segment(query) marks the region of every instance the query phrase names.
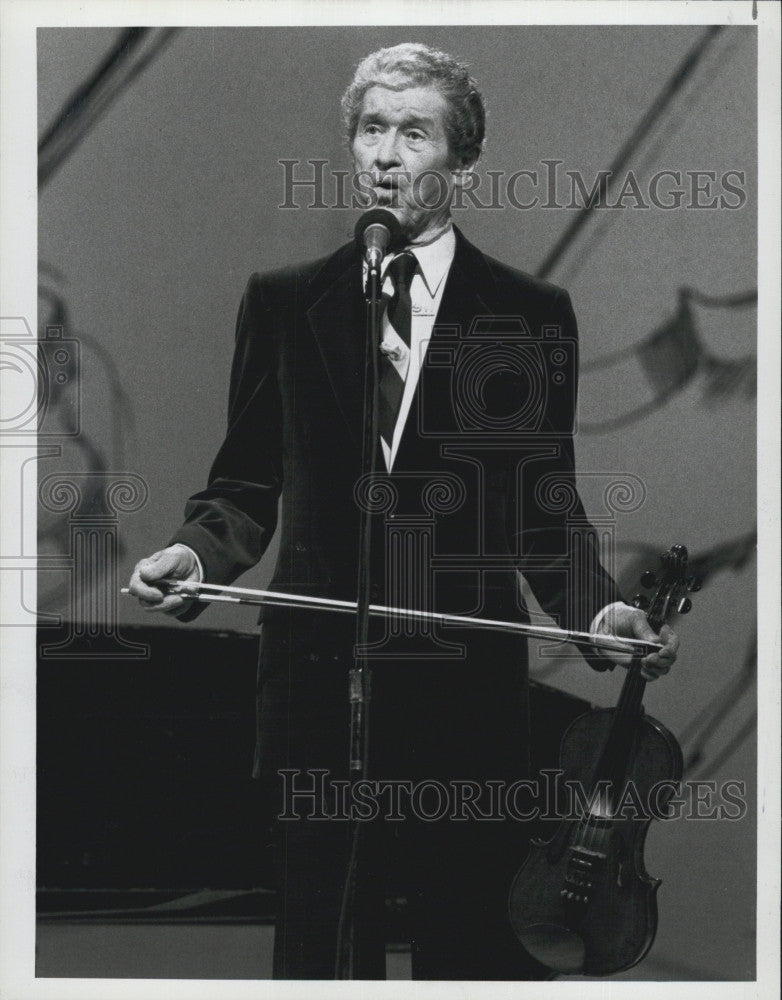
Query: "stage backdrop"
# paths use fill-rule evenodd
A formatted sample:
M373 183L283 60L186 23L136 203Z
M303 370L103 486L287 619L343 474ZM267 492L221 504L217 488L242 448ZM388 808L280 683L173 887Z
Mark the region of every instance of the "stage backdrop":
M39 226L42 295L38 325L59 324L78 344L79 436L61 439L60 457L40 457L38 478L81 471L129 475L149 491L117 515L118 585L126 581L136 560L162 546L179 522L185 497L202 487L223 431L236 310L249 273L326 254L350 236L357 212L308 207L313 190L298 187L287 209L282 160L296 160L295 178L313 177L312 160L327 160L324 201L332 205L337 195L328 172L350 168L340 127L339 98L358 59L377 47L415 38L467 59L486 97L489 114L480 201L491 206L489 171L500 172L500 208L468 206L456 213L457 224L486 252L518 268L537 273L577 215L568 171L578 173L588 188L619 157L621 166L607 200L618 208L597 208L546 274L571 292L580 327L582 370L576 448L585 505L596 516L610 516L616 532L616 571L629 588L648 557L672 543L686 543L707 576L690 617L677 620L683 647L673 675L649 688L646 708L683 738L693 777L744 781L750 811L741 821L680 821L656 827L647 848L648 870L666 877L660 898L664 916L653 957L673 979L751 978L754 973L754 842L755 396L756 324L752 296L756 284L755 37L750 28L728 29L704 40L706 28L506 27L318 28L189 29L142 39L147 49L129 47L60 122L60 140L40 185ZM51 125L118 40L116 29L41 29L38 42L39 134L51 153ZM40 514L40 553L65 559L40 574L41 611L77 617L89 605L73 603L85 583L74 563L74 515L50 500ZM544 649L534 670L542 679L598 704L615 700L622 677L591 674L577 657L549 656ZM254 621L251 609L210 609L198 625L245 628ZM274 543L261 565L241 582L259 586L268 581L275 554ZM607 483L627 480L629 495L606 509ZM148 621L134 602L119 603L120 624ZM506 178L519 170L538 171L538 186L522 176L509 194ZM556 170L559 185L554 199L546 179ZM668 85L682 65L688 69L673 88ZM538 195L536 208L518 207Z

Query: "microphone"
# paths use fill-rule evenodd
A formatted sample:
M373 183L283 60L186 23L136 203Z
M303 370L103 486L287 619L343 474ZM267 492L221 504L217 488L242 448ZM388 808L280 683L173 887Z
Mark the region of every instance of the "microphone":
M363 250L364 258L370 270L379 271L381 263L390 246L403 240L403 234L400 224L395 216L389 210L381 208L374 208L364 213L359 219L355 228L355 238L358 245Z

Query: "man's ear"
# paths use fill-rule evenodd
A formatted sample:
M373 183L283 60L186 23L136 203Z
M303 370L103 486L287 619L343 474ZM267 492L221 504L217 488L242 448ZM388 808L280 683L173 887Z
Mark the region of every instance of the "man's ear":
M463 159L460 164L455 167L452 171L452 175L456 186L463 187L469 182L472 174L478 161L477 157L470 159Z

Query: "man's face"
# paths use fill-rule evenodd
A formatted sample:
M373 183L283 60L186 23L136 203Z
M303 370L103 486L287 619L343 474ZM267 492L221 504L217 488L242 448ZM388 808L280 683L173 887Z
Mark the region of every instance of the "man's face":
M459 163L450 149L444 126L448 109L445 99L433 86L412 87L397 91L374 85L365 92L352 147L354 168L364 189L371 186L378 207L387 208L397 217L406 235L412 240L436 232L447 220L454 185L462 183L469 170Z

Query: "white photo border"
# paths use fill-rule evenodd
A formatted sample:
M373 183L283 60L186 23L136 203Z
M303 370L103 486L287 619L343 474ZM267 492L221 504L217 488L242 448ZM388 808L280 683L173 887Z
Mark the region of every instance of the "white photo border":
M457 24L755 24L758 28L759 203L764 208L759 236L758 455L759 735L758 931L757 982L742 983L675 983L676 997L772 997L779 991L780 712L779 521L780 277L780 15L774 0L730 2L512 2L497 0L480 4L443 0L434 5L412 0L398 0L383 7L345 0L318 3L265 0L191 0L187 4L165 0L0 0L0 93L2 97L0 178L1 224L0 316L26 317L34 330L37 306L36 105L36 27L65 26L185 25L189 26L292 25ZM0 996L14 1000L116 998L193 998L279 996L372 996L403 992L405 996L529 996L528 984L473 984L397 983L281 983L245 981L36 979L34 974L35 910L35 629L0 629L0 777L2 784L0 843ZM535 983L534 996L544 997L568 990L580 996L660 996L659 983L580 983ZM18 485L0 478L2 511L14 510L21 501ZM10 518L3 518L0 552L10 543Z

